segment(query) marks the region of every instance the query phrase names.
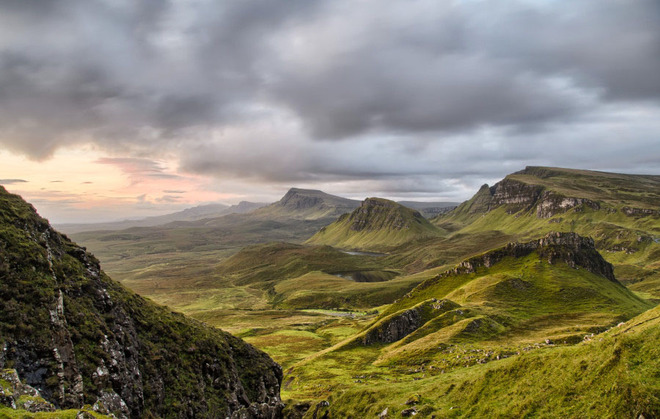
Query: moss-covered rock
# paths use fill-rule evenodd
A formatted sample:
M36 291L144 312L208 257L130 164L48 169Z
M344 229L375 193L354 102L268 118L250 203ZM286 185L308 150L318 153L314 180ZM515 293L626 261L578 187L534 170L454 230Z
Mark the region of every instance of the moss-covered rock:
M18 197L0 188L0 368L14 368L23 383L39 391L20 401L26 409L45 401L59 408L78 408L86 404L95 405L104 412L126 417L279 417L281 410L279 391L282 375L281 368L264 353L228 334L171 312L129 291L103 273L96 258L51 228L46 220L38 216L34 208Z

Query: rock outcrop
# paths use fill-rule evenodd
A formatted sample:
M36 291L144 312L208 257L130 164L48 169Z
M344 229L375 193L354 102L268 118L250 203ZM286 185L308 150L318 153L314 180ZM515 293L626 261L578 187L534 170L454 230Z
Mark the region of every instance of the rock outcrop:
M365 345L370 345L378 343L392 343L400 340L409 335L431 319L441 314L461 306L447 299L442 300L431 299L407 310L386 317L368 329L361 339L361 343Z
M489 268L507 257L517 258L527 256L534 252L538 254L539 258L547 260L551 264L563 262L572 267L585 269L593 273L604 277L613 282L618 283L614 275L613 266L604 259L596 249L593 239L581 236L575 233L568 233L552 232L540 239L524 243L512 242L505 246L465 260L460 263L454 268L443 273L432 279L420 284L417 288L422 289L436 283L439 279L454 275L468 274L476 272L481 267Z
M152 303L129 291L106 276L93 256L50 227L47 221L39 217L30 205L0 187L0 369L12 369L23 389L34 389L47 406L58 408L79 408L84 404L93 405L98 412L123 417L196 417L279 418L282 407L279 392L282 375L281 368L264 353L228 334L208 327ZM0 403L11 406L6 397Z

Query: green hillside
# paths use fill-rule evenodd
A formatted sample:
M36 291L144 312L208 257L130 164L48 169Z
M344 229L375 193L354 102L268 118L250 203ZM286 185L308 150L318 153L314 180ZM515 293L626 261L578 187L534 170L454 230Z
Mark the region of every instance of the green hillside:
M312 244L324 244L346 249L375 250L386 250L418 238L442 236L443 231L430 223L418 212L391 201L379 198L368 198L352 213L343 215L335 222L322 229L306 242Z
M575 235L556 233L528 243L514 243L466 260L452 269L428 279L390 306L376 319L359 333L343 342L296 365L286 374L286 396L299 399L329 397L331 414L341 416L350 414L364 417L377 414L388 407L392 414L414 407L424 418L456 404L465 410L472 406L476 392L460 388L466 395L447 398L449 385L439 394L434 389L447 378L463 381L473 378L474 371L491 370L505 358L518 358L518 354L533 351L546 351L583 341L585 336L601 332L654 306L630 292L614 278L612 267L596 252L592 240ZM474 411L487 415L489 404L485 403Z
M29 411L63 409L84 409L124 417L214 417L218 415L236 417L255 411L276 415L280 410L279 391L282 369L265 354L228 333L208 327L140 297L106 276L95 257L51 228L47 221L37 215L33 207L0 187L0 349L0 392L0 405L12 409L19 406ZM4 418L8 409L0 412Z
M452 231L454 236L470 237L475 234L489 233L502 236L502 243L509 239L526 240L539 237L551 231L573 232L594 238L597 248L607 260L614 264L617 278L632 289L660 301L660 198L660 176L626 175L579 170L532 167L508 176L502 181L491 187L484 185L474 197L451 212L432 220L436 225Z
M515 348L494 348L456 345L445 347L446 363L421 365L417 367L374 371L366 367L349 371L341 380L337 373L346 369L320 357L299 366L290 374L291 388L301 388L304 392L290 391L291 395L305 395L328 400L327 406L321 405L316 417L329 412L330 417L376 417L386 411L386 417L416 416L425 418L486 417L652 418L660 416L660 308L654 308L601 334L589 335L582 343L572 346L541 344L528 345ZM344 353L336 358L358 365L367 352ZM322 376L324 371L326 379L325 385L312 381L306 386L302 383L310 375ZM311 418L316 403L306 403L312 406L304 417ZM296 404L289 404L287 411L294 411Z

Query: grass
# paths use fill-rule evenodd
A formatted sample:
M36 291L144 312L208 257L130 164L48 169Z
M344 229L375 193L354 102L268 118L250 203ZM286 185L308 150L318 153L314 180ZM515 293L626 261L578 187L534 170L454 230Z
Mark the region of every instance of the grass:
M0 419L73 419L77 419L82 412L89 417L100 419L106 419L111 418L111 416L103 415L93 411L89 406L82 409L59 410L52 412L39 412L35 413L20 409L13 409L6 407L0 407Z
M369 198L363 202L362 206L350 214L346 214L333 223L323 228L308 240L308 244L325 244L340 248L377 251L386 250L414 239L422 237L436 237L445 234L442 230L433 225L417 212L394 202L377 198Z
M333 416L349 418L374 417L386 409L394 418L405 409L415 407L419 417L590 417L655 417L660 411L660 363L656 362L660 354L660 310L653 309L607 332L575 346L549 345L540 344L506 348L468 345L447 346L432 362L414 367L375 367L369 364L376 350L367 348L349 354L338 351L297 365L284 379L289 384L282 395L298 400L326 398Z

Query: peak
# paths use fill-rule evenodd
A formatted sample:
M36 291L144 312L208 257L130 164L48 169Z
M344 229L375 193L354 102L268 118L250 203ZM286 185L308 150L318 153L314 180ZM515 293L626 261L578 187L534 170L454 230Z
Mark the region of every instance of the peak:
M303 189L293 187L289 189L285 195L285 197L287 196L300 195L325 195L325 193L320 190L307 189Z
M365 207L374 206L379 206L383 207L396 208L402 207L404 206L393 201L382 198L371 197L373 198L367 198L362 202L361 206L367 206Z

